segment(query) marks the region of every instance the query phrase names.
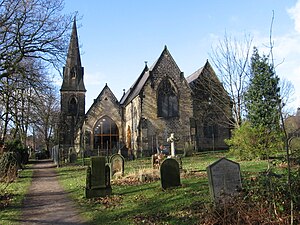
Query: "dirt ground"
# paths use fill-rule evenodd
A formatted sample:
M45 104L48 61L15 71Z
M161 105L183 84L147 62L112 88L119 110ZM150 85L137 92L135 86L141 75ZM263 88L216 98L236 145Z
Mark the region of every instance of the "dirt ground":
M22 211L22 215L20 220L20 224L25 225L39 224L56 225L82 225L87 224L82 218L78 210L59 184L57 174L55 170L55 165L51 161L47 160L37 161L36 162L33 167L34 168L32 184L31 185L28 193L25 198Z

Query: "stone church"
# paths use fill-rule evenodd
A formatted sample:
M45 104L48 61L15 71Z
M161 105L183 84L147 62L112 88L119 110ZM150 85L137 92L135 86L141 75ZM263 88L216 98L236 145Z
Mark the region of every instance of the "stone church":
M77 152L81 150L90 154L111 154L122 150L122 154L133 154L137 156L144 156L156 153L158 146L162 145L169 148L168 138L173 132L176 138L176 151L180 152L188 148L200 151L228 148L223 139L230 138L230 130L231 110L230 99L208 61L198 70L186 78L179 68L166 46L151 67L146 64L134 83L123 95L119 101L107 84L103 88L95 99L91 107L85 113L85 100L84 69L81 64L76 24L74 20L66 63L63 69L63 82L60 90L61 96L61 116L59 137L60 147L66 149L74 148Z

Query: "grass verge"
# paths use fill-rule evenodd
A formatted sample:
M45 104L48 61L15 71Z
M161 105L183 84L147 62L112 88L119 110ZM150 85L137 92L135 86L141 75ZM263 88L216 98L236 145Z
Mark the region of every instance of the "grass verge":
M0 183L1 191L0 198L1 196L0 203L0 224L3 225L16 225L16 221L21 215L21 208L22 202L26 194L31 183L33 170L32 169L32 164L25 165L25 168L21 171L19 172L19 176L15 181L11 183L6 187L5 186L7 185Z

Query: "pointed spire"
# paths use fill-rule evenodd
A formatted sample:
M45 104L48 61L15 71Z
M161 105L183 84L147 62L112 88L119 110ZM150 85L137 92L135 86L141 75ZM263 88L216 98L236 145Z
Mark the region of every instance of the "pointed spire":
M83 77L84 73L84 69L81 65L81 61L79 47L76 22L76 17L74 17L72 29L69 46L67 56L66 62L63 73L63 82L61 90L63 90L86 91L84 84Z
M81 67L81 63L79 47L77 31L76 21L76 17L74 17L73 23L71 37L68 52L66 66L67 67L71 68L75 66Z

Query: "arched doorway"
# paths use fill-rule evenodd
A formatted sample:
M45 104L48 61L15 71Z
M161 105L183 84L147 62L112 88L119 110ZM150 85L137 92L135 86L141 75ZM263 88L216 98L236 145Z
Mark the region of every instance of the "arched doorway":
M112 149L118 149L119 133L118 128L116 124L110 117L106 116L105 116L100 119L99 119L94 128L94 149L100 150L103 154L108 155L112 153Z

